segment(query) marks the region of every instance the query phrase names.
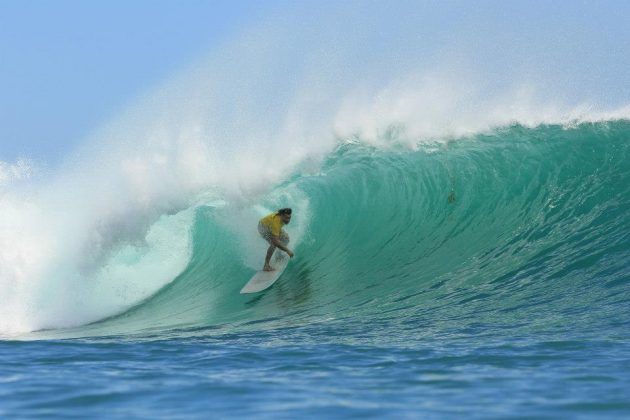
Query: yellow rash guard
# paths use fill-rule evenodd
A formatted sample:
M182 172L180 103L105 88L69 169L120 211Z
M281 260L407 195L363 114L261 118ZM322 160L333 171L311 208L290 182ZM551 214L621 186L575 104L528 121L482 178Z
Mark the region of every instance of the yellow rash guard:
M260 224L269 230L272 235L279 238L280 237L283 224L282 221L281 216L276 213L271 213L260 220Z

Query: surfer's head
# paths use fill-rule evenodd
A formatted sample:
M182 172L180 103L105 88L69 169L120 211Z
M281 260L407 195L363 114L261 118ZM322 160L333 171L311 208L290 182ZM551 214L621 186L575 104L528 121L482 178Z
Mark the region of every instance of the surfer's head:
M292 213L292 209L290 208L282 208L277 211L277 214L280 215L282 220L284 224L288 224L290 222Z

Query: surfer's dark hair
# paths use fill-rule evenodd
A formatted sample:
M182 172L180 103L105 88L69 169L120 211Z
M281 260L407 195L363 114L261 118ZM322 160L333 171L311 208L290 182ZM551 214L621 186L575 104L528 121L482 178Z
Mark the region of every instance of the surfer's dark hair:
M281 215L288 214L286 215L291 215L292 213L292 209L290 208L282 208L277 211L277 214Z

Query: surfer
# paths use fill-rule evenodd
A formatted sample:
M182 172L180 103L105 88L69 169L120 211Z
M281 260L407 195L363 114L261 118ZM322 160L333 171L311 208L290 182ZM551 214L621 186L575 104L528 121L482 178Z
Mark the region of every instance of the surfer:
M289 235L281 228L285 225L290 223L292 212L292 208L283 208L260 219L258 226L258 230L261 235L270 245L267 251L264 264L263 271L272 271L275 269L270 266L270 261L276 247L287 253L291 258L295 255L290 249L286 247L289 241Z

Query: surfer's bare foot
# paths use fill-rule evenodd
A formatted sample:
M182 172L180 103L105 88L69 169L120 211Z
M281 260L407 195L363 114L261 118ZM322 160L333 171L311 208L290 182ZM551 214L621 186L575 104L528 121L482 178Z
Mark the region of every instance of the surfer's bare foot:
M263 271L268 271L266 272L273 271L274 271L274 268L269 265L265 265L263 269Z

